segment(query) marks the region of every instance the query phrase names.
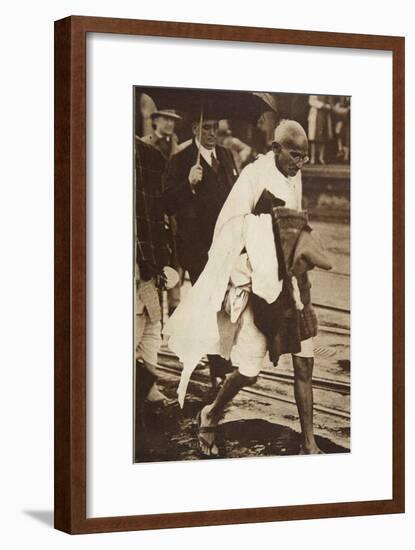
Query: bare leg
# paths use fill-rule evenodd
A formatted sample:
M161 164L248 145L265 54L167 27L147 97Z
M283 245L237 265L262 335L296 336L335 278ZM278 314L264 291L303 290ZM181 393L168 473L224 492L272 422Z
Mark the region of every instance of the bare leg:
M341 136L338 136L337 139L337 153L336 157L340 159L344 154L343 145Z
M217 378L224 380L226 375L233 371L232 366L230 362L219 355L215 355L207 354L209 364L210 376L212 387L214 389L216 389L218 385Z
M324 143L320 143L318 146L319 162L321 165L325 164L324 156L325 154L325 145Z
M255 383L257 377L248 377L241 374L236 370L231 375L227 376L213 403L204 407L201 411L200 427L216 427L224 412L225 407L238 392L244 387ZM206 441L207 445L200 441L201 449L204 454L218 455L218 448L214 445L215 435L214 431L209 433L203 433L203 437Z
M343 147L344 155L344 161L347 162L349 161L349 157L350 151L349 147L345 146Z
M315 152L316 148L315 143L314 141L310 143L310 164L315 164Z
M294 379L294 390L295 398L299 414L303 440L302 447L302 453L307 454L320 454L321 452L316 443L313 430L313 400L312 377L314 362L313 358L298 357L293 355Z

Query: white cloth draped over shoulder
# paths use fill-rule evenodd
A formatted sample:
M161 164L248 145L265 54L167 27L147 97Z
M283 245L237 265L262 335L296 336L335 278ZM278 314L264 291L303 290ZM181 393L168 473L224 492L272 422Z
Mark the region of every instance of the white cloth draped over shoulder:
M245 246L253 269L252 280L254 287L257 274L256 292L270 303L276 299L281 289L277 276L273 277L273 285L263 283L264 279L260 274L277 269L277 264L263 263L258 249L253 252L259 245L270 250L270 237L274 248L273 257L277 263L273 240L270 215L262 215L256 224L251 218L258 218L251 215L262 192L266 189L285 202L286 207L301 210L301 175L299 171L295 177L286 177L276 168L273 151L260 156L255 162L245 167L232 189L221 211L216 224L208 261L203 272L165 325L164 332L169 338L168 346L177 355L183 364L183 369L178 389L178 402L182 407L190 376L200 360L206 353L219 354L220 346L220 338L217 322L217 313L221 308L232 270L242 250ZM264 238L262 243L255 235L260 227L267 229L269 238ZM251 248L251 258L248 252Z

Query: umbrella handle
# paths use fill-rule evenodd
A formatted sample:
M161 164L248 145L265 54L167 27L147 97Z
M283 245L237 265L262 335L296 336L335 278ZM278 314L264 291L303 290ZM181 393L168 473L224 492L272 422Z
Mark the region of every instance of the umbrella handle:
M199 126L198 139L198 146L197 159L197 163L195 164L199 165L200 164L200 160L201 152L200 153L201 141L202 128L203 118L203 111L202 109L200 116Z

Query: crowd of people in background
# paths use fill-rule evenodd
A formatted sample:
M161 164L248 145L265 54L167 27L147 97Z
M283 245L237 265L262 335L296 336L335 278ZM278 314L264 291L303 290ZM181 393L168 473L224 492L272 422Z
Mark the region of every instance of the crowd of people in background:
M350 97L342 96L329 96L309 95L309 101L308 130L308 136L310 144L310 163L314 164L318 163L322 165L326 164L326 146L334 140L336 145L336 152L334 161L348 163L350 158Z
M244 124L239 121L223 120L219 121L218 143L232 152L239 173L245 166L254 160L258 154L264 154L271 150L274 130L279 119L292 119L298 121L307 132L310 148L310 156L309 165L344 164L350 164L350 96L311 95L301 94L288 94L276 93L272 94L278 107L278 113L271 111L262 114L256 125ZM154 112L158 112L156 105L150 96L143 94L141 100L140 118L141 136L146 137L154 135L154 124L164 124L160 118L154 120ZM190 124L186 124L178 115L176 119L169 119L173 127L172 139L176 142L180 141L179 150L186 147L191 141ZM173 148L170 154L174 154L178 150Z

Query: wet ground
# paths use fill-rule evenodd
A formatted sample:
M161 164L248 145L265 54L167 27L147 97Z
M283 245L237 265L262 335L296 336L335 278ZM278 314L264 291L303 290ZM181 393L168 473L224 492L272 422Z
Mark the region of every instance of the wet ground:
M194 460L204 458L199 451L197 442L196 417L198 411L213 398L212 392L207 386L191 382L183 411L176 402L166 407L157 406L148 404L145 408L144 415L145 428L138 428L136 436L136 449L135 458L136 462L152 462ZM298 455L300 444L300 434L289 426L276 423L267 410L265 415L261 408L273 406L264 402L260 408L258 400L239 396L229 408L222 423L218 426L216 439L220 454L219 458L232 458L293 455ZM323 453L346 453L348 449L334 443L329 438L317 436L317 442ZM163 374L159 384L167 396L174 399L177 386L177 379ZM290 419L296 421L295 417Z

